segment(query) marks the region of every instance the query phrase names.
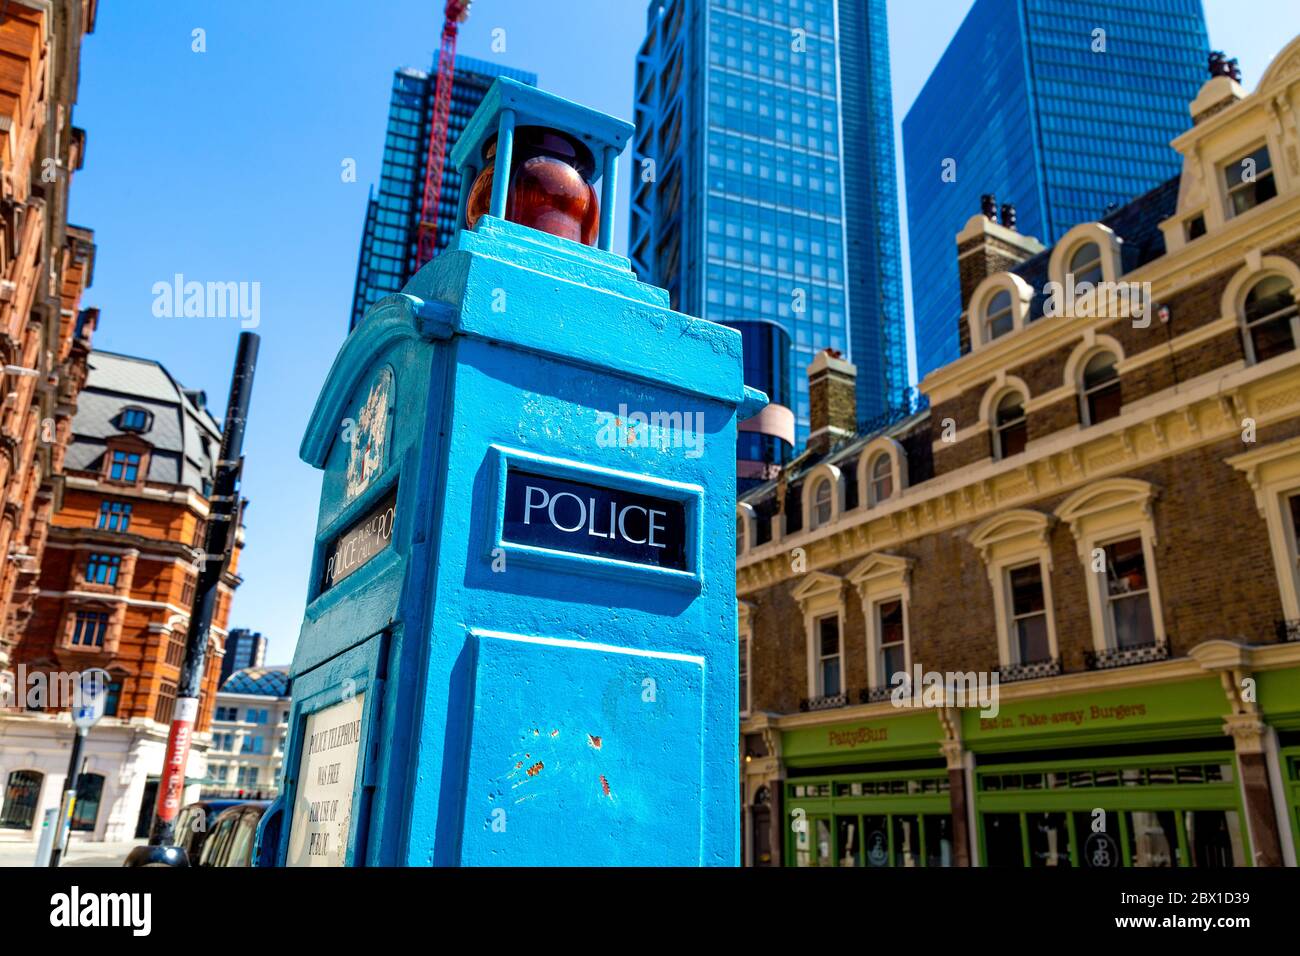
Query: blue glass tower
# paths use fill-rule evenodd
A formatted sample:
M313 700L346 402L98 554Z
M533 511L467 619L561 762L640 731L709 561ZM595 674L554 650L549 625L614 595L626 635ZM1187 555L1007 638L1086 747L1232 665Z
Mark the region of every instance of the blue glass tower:
M979 212L982 193L1016 205L1018 230L1050 246L1077 223L1099 219L1111 204L1120 205L1179 173L1181 159L1168 143L1191 125L1188 106L1204 81L1209 46L1201 0L1072 0L976 0L903 122L903 133L917 363L920 375L957 358L960 305L955 237L969 217Z
M372 189L368 200L349 327L354 327L372 304L385 295L398 292L422 264L416 260L427 151L431 130L437 74L409 68L395 70L384 146L378 196ZM496 76L506 76L535 87L537 75L472 58L457 55L448 126L446 150L448 155ZM460 186L460 173L447 164L439 203L437 249L445 248L455 230L454 218Z
M858 413L866 419L899 402L907 377L885 0L651 0L646 37L637 58L630 255L639 277L669 290L673 307L742 330L747 355L775 351L750 340L773 321L784 327L792 343L794 441L804 442L810 413L804 367L826 346L846 352L858 367ZM779 382L784 369L772 368L763 378Z

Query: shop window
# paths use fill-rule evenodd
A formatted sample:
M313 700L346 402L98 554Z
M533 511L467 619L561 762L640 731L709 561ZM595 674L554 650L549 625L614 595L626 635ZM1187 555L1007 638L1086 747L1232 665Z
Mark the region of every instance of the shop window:
M922 817L927 867L950 867L954 865L954 841L951 815L927 814Z
M1227 164L1223 171L1227 193L1230 217L1235 217L1276 196L1277 190L1267 145L1263 145Z
M996 409L994 424L995 444L994 453L996 458L1005 459L1024 451L1027 443L1027 424L1023 397L1014 391L1000 398Z
M1244 300L1243 318L1249 362L1257 363L1294 350L1297 342L1297 329L1300 325L1300 311L1297 307L1295 291L1289 279L1281 275L1268 275L1253 285Z
M1080 867L1103 869L1119 868L1123 865L1119 814L1113 811L1094 811L1073 813L1077 856Z
M116 585L121 559L121 555L100 553L91 553L88 558L85 575L85 580L87 584Z
M1029 865L1034 868L1049 867L1062 868L1071 866L1069 828L1066 814L1061 812L1027 813L1026 823L1029 840Z
M1122 404L1121 383L1117 372L1115 355L1108 352L1099 352L1090 359L1085 366L1082 378L1083 406L1085 416L1083 424L1087 426L1095 425L1116 417L1120 412Z
M1178 838L1176 813L1172 811L1134 811L1125 814L1129 840L1131 865L1135 867L1161 868L1178 866Z
M861 855L861 835L859 831L859 822L856 816L841 816L836 819L837 837L837 858L841 867L858 867L862 866Z
M911 814L894 814L892 818L893 852L893 865L899 867L918 867L920 863L920 834L919 817Z
M138 453L118 449L111 452L109 476L110 480L128 483L136 483L138 479L142 456Z
M98 774L84 773L79 776L73 813L71 821L71 829L75 831L90 832L94 831L99 811L104 783L104 777Z
M74 615L71 644L78 647L89 647L102 648L108 630L110 619L109 613L97 611L77 610Z
M1144 551L1140 537L1134 537L1104 545L1105 559L1107 621L1114 647L1120 649L1151 645L1156 639L1152 616L1151 602Z
M40 772L32 770L14 770L7 776L3 804L0 808L0 828L31 830L39 799L43 776Z
M1238 814L1234 811L1214 810L1190 811L1184 811L1184 826L1187 842L1189 866L1205 868L1225 868L1245 865L1246 857Z
M1025 865L1022 839L1020 815L1016 813L987 813L982 815L984 842L984 861L987 867L1021 867Z
M106 500L101 503L97 525L97 529L126 533L129 529L132 507L130 503Z
M1052 657L1049 638L1047 609L1045 601L1041 566L1038 560L1028 564L1008 569L1008 583L1011 600L1011 622L1017 655L1015 663L1025 664L1044 662Z

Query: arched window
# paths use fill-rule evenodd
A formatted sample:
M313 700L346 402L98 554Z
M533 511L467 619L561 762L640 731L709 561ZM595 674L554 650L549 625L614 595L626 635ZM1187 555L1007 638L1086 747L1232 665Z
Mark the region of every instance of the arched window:
M2 809L0 809L0 828L32 829L44 774L33 770L16 770L9 774L5 789Z
M1022 395L1015 392L1009 392L999 401L996 409L994 422L996 443L995 456L1001 460L1019 453L1025 449L1027 441L1027 423Z
M1098 424L1119 415L1122 403L1121 386L1116 367L1116 360L1113 354L1103 351L1092 356L1085 365L1082 377L1082 391L1085 426Z
M985 326L984 342L991 341L1011 331L1014 326L1014 318L1012 308L1012 300L1010 292L1004 289L995 294L990 300L985 308Z
M94 832L102 795L104 778L101 774L84 773L79 776L73 815L71 821L71 830Z
M893 471L891 457L886 453L881 453L874 458L871 465L870 478L870 495L869 504L873 506L887 500L892 496L893 488Z
M1244 308L1244 319L1251 362L1260 362L1295 349L1297 337L1297 304L1292 284L1285 276L1271 275L1258 281L1246 296Z
M1086 282L1094 285L1102 280L1103 276L1100 248L1095 242L1087 242L1080 246L1075 252L1070 261L1069 272L1073 274L1076 288L1081 284Z
M832 482L827 478L818 483L814 491L812 523L814 528L823 526L830 521L832 514Z

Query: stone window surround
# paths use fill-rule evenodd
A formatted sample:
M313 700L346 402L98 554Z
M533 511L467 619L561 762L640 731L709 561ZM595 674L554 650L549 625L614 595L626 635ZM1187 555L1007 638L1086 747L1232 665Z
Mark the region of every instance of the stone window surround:
M981 280L972 293L966 315L972 351L1012 337L1018 331L1027 327L1029 308L1036 290L1015 272L1003 271L994 273ZM1011 299L1013 326L1011 331L993 340L986 340L984 334L985 313L990 300L1000 291L1009 291Z
M1167 642L1155 554L1156 534L1152 504L1158 490L1148 482L1130 478L1114 477L1090 483L1072 493L1055 509L1055 516L1068 523L1075 538L1086 581L1094 650L1103 653L1116 647L1102 589L1105 572L1092 571L1093 549L1138 535L1142 545L1155 643L1160 646Z
M1031 394L1027 385L1021 378L1001 372L985 391L980 404L979 421L982 426L981 431L986 429L990 434L989 453L996 462L1004 459L997 441L997 432L995 418L999 402L1009 393L1019 393L1022 399L1022 406L1027 421L1030 411Z
M112 487L139 487L146 481L153 446L133 435L127 436L115 436L107 440L103 457L102 473L99 480ZM113 456L116 451L139 455L140 459L135 480L131 481L124 479L111 479L111 473Z
M1221 310L1222 318L1231 322L1239 329L1248 366L1255 364L1253 345L1246 327L1245 316L1245 299L1256 283L1272 275L1281 275L1289 280L1298 305L1300 305L1300 266L1285 257L1272 255L1264 256L1257 250L1253 250L1247 255L1245 264L1233 275L1225 289L1221 299ZM1299 319L1293 319L1293 333ZM1296 344L1300 348L1300 339Z
M912 650L910 640L910 574L916 560L884 552L874 552L865 558L848 573L847 580L855 586L860 596L866 627L866 644L868 687L877 688L889 685L893 676L880 673L881 636L879 629L877 609L880 604L895 599L901 600L903 625L905 670L910 674L912 666Z
M1123 387L1121 370L1126 357L1123 349L1118 341L1109 335L1098 334L1091 327L1082 339L1074 348L1066 362L1064 376L1065 387L1078 397L1080 418L1080 424L1085 427L1092 425L1088 418L1086 397L1084 391L1083 375L1088 362L1098 354L1105 352L1114 355L1116 372Z
M750 715L752 707L752 673L753 651L753 615L755 608L754 604L738 599L737 603L738 623L738 636L740 640L745 642L746 653L745 686L742 690L741 699L740 716L744 718Z
M908 483L907 457L905 451L899 442L892 438L882 435L869 442L860 452L856 467L857 474L859 507L871 508L883 503L874 500L872 492L871 470L880 455L888 455L891 462L892 493L887 500L893 500L902 494Z
M742 524L743 536L738 543L739 547L737 551L738 555L743 554L751 549L754 545L756 533L757 515L752 505L739 501L736 506L736 517Z
M125 611L125 606L114 602L96 602L91 595L85 595L81 600L70 602L65 606L64 617L59 635L58 647L63 652L75 654L88 654L112 656L117 654L120 641ZM77 612L87 612L104 613L108 615L108 623L100 647L72 643L76 624Z
M1226 463L1244 474L1254 492L1257 509L1266 523L1284 617L1288 620L1300 619L1300 544L1296 540L1284 501L1293 493L1300 493L1300 436L1267 445L1227 459Z
M980 523L971 533L970 543L978 549L987 571L993 595L997 629L999 663L1003 666L1032 662L1019 661L1012 635L1012 602L1009 571L1038 561L1042 580L1050 658L1059 659L1060 655L1056 629L1052 580L1053 563L1049 535L1054 522L1054 517L1028 509L1014 509L993 516Z
M808 698L847 693L847 669L846 665L843 588L843 579L825 572L811 571L806 574L804 581L794 588L792 594L803 610L805 630ZM840 685L839 689L827 688L819 694L817 686L817 666L820 658L817 623L822 618L836 616L839 636L840 674Z
M1123 243L1113 230L1099 222L1086 222L1074 226L1055 244L1049 257L1048 270L1049 280L1065 286L1070 262L1079 249L1088 243L1095 243L1099 249L1102 274L1102 281L1114 283L1119 281L1123 274L1121 249Z
M822 462L811 469L802 481L802 492L800 505L802 510L803 526L804 530L813 530L835 524L844 510L844 482L843 475L839 467L827 462ZM827 521L816 524L813 520L816 493L821 483L827 480L831 481L831 515Z

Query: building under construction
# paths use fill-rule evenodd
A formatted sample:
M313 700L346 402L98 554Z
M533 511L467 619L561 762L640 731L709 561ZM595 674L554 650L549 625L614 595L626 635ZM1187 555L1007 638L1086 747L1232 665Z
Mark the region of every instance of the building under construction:
M405 68L395 70L378 193L372 188L368 201L349 328L355 327L370 306L385 295L399 291L421 265L418 249L428 149L433 123L437 73ZM535 86L538 80L535 74L468 57L456 55L445 151L449 154L464 127L496 77L505 76ZM445 248L456 227L454 220L460 186L460 175L448 164L445 170L436 213L437 229L436 252Z

